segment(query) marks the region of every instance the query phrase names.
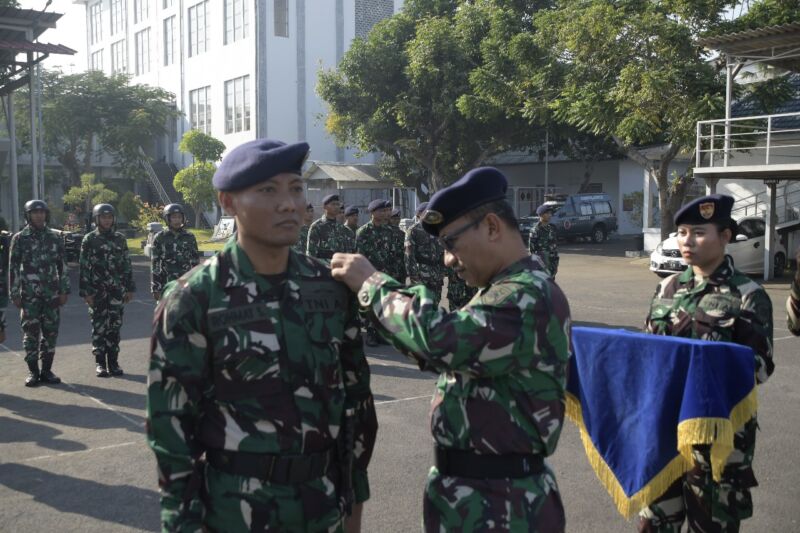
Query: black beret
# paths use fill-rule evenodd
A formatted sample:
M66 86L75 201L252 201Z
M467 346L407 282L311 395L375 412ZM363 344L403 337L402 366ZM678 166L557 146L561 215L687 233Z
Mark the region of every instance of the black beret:
M304 142L288 144L276 140L258 139L240 145L227 154L213 176L212 182L215 188L221 191L234 191L243 189L267 180L281 173L301 174L302 166L309 152L309 145Z
M731 218L731 213L734 202L734 198L727 195L714 194L698 198L686 204L679 209L674 216L674 224L677 226L683 224L697 225L711 223L721 224L730 228L735 235L737 231L737 223Z
M367 208L368 212L372 213L376 210L385 208L385 200L379 199L378 200L374 200L369 203Z
M537 208L536 213L536 214L540 216L545 213L547 212L551 212L555 209L553 205L542 205Z
M430 235L438 236L440 229L470 211L485 204L506 198L507 179L499 170L493 167L480 167L469 171L458 180L449 186L436 192L431 198L427 209L421 219L423 227Z
M331 202L336 201L340 201L340 198L338 194L331 194L324 197L322 202L323 206L324 206Z
M306 209L309 210L313 210L314 208L314 207L313 203L309 202Z
M387 208L392 208L392 201L390 200L385 200L384 203L384 207Z
M391 217L399 217L401 216L401 212L400 208L394 208L391 213Z
M429 202L421 202L417 207L415 213L417 215L419 215L426 210L429 204Z
M345 216L358 215L359 213L359 209L354 206L350 206L346 208L344 212Z

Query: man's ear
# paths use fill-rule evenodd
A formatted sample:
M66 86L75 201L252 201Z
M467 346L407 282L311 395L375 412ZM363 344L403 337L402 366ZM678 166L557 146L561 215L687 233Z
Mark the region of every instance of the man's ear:
M231 216L236 216L236 211L233 199L233 194L228 191L217 191L218 201L226 215Z
M488 229L488 233L490 242L496 242L500 237L502 230L502 222L500 218L494 213L490 213L486 215L485 220Z

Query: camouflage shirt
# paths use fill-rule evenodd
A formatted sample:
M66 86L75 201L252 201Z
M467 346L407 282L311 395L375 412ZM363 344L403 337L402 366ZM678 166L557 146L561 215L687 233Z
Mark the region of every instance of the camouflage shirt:
M0 233L0 331L4 331L6 327L5 316L3 311L8 304L7 270L8 266L8 248L10 244L10 236L4 231Z
M70 285L64 258L64 246L62 238L49 228L37 229L29 225L12 237L10 248L9 267L9 286L11 299L19 298L23 302L37 299L52 300L60 294L70 294Z
M232 237L220 253L168 285L155 314L147 397L148 443L156 454L161 490L162 521L165 527L177 527L184 516L183 499L194 458L207 449L279 454L309 454L331 449L338 437L345 409L356 409L354 488L357 502L368 498L367 466L374 446L377 424L370 386L370 374L360 335L357 300L344 285L332 280L328 266L315 259L290 251L286 276L281 280L256 274L250 260ZM327 475L303 484L294 494L313 507L315 494L327 494L335 484ZM262 486L253 479L252 491Z
M392 233L387 224L377 226L371 221L358 228L356 235L356 243L357 253L364 255L377 269L388 272L390 270L389 265L391 259Z
M445 274L444 251L437 238L431 235L424 230L420 222L416 222L406 232L404 244L406 269L412 285L423 284L429 287L437 287L441 288Z
M447 298L451 310L455 310L464 306L474 297L477 292L477 288L468 286L464 280L460 277L454 269L448 267L447 272L448 281Z
M790 294L787 300L786 309L787 307L787 326L792 334L800 336L800 282L796 277L791 284Z
M527 256L497 274L485 288L462 309L450 313L434 306L431 293L423 284L405 288L382 272L376 272L362 286L359 292L359 302L383 334L396 348L428 369L441 373L432 403L431 428L435 442L440 446L489 454L553 454L562 428L565 406L565 390L568 361L571 354L569 306L564 294L533 258Z
M176 279L199 263L199 253L195 235L183 228L177 231L165 229L156 234L153 240L151 251L151 292L156 293L162 292L167 283Z
M404 284L406 280L407 274L405 262L405 249L404 245L405 239L405 233L398 227L391 225L386 225L390 232L390 240L389 261L386 272L394 278Z
M545 224L539 222L532 227L530 234L529 243L530 252L539 256L552 276L556 275L558 269L559 259L556 230L555 226L549 223Z
M104 293L120 297L127 292L131 293L136 291L130 258L125 237L120 233L112 230L103 232L96 228L83 237L80 254L79 293L81 297L93 296L99 293Z
M300 230L298 240L292 247L296 252L300 253L305 254L307 250L308 235L310 226L306 225L303 225Z
M329 219L323 214L323 217L313 222L308 231L308 241L306 251L307 255L321 259L330 260L334 253L338 252L347 253L355 253L355 241L351 232L335 220Z

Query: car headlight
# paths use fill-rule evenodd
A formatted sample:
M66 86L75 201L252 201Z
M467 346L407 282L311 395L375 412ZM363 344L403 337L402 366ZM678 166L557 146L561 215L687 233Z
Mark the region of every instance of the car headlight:
M662 243L659 243L656 248L655 251L660 254L662 253L663 248Z

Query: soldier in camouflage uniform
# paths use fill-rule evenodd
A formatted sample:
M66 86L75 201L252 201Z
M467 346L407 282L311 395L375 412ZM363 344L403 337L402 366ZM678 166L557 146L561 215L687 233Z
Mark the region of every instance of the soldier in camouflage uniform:
M225 157L213 179L223 209L236 218L237 232L217 255L169 285L155 313L147 399L148 441L156 456L161 490L161 515L163 531L328 531L342 531L347 508L354 502L347 526L357 530L363 501L369 498L367 468L375 441L377 425L368 367L359 332L358 304L345 286L333 280L325 262L293 251L306 201L300 171L309 148L306 143L291 144L261 139L237 147Z
M96 227L93 231L85 235L81 244L79 283L80 294L88 305L92 331L92 351L95 360L97 377L119 376L124 373L118 362L120 337L123 317L124 305L130 302L136 289L134 283L131 262L125 237L115 230L115 209L109 204L96 204L92 212Z
M542 205L537 209L536 213L540 217L538 222L531 228L529 242L529 249L531 253L539 256L542 260L546 268L554 279L558 269L559 259L557 243L556 227L549 223L552 215L552 207L547 205Z
M159 300L162 292L167 283L176 279L199 263L199 252L195 235L185 229L185 214L183 208L180 204L173 203L164 207L162 215L167 227L155 235L151 250L151 292L155 300Z
M354 239L358 229L358 225L359 209L354 206L350 206L345 209L344 213L345 217L345 221L344 225L347 229L351 230Z
M795 260L797 269L791 285L790 292L786 305L787 311L787 326L790 332L796 336L800 336L800 249L798 249Z
M310 226L314 221L314 207L312 203L308 203L303 218L303 226L301 227L298 240L293 247L296 252L305 254L307 249L308 235Z
M762 287L734 268L732 260L725 255L725 247L736 233L736 224L730 216L734 200L731 196L711 195L694 200L677 212L674 219L677 228L679 248L690 268L661 282L652 301L646 324L646 331L655 334L741 344L753 348L755 359L756 383L765 383L773 371L773 330L771 301ZM755 444L757 422L755 416L734 434L734 449L730 455L719 483L712 478L709 445L695 446L693 450L694 466L650 506L642 510L639 531L678 533L687 519L690 531L739 531L741 521L751 516L753 510L750 489L757 485L752 466Z
M387 226L391 231L391 238L389 267L386 272L396 280L405 285L407 274L405 260L405 234L399 227L401 212L399 208L395 208L391 210ZM387 207L391 208L391 204L387 201Z
M337 194L327 195L323 200L323 216L311 224L308 234L307 255L329 261L334 253L339 252L352 253L355 249L355 240L351 232L336 220L341 210L341 202Z
M7 276L8 258L8 248L10 244L10 234L5 231L0 231L0 343L5 342L6 336L5 330L6 324L4 310L8 304Z
M444 259L444 251L437 239L424 230L419 219L428 206L428 202L423 202L417 206L415 223L407 230L404 243L406 268L410 281L410 285L424 285L430 292L433 298L435 307L439 306L442 290L445 270Z
M385 272L390 270L392 235L391 231L388 227L388 221L390 209L384 200L373 200L367 208L371 218L369 222L360 227L356 234L356 245L357 253L364 255L375 267ZM377 328L368 320L365 325L367 346L373 347L385 342L378 334Z
M478 296L462 309L449 313L435 306L433 295L423 284L406 288L369 264L362 256L335 255L332 263L334 276L358 292L359 302L395 347L426 369L441 373L432 402L431 428L435 442L436 466L430 470L424 496L424 527L427 532L456 531L564 531L565 517L554 473L543 459L555 451L564 419L566 374L570 350L570 315L566 297L533 257L528 255L511 208L505 199L506 179L497 169L480 167L434 195L422 220L424 229L442 240L447 265L455 268L471 286L482 286Z
M66 304L70 290L69 278L66 271L63 239L48 227L49 219L49 210L46 203L40 200L30 200L24 206L27 226L12 237L9 255L9 282L10 298L16 307L21 309L21 324L26 363L30 372L25 382L26 386L35 386L40 382L56 384L61 381L52 371L60 318L60 307ZM42 362L41 372L38 362L40 358Z
M449 267L447 270L448 281L447 298L450 310L454 311L466 305L479 290L475 287L470 287L463 279L459 277L455 269Z

